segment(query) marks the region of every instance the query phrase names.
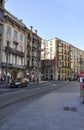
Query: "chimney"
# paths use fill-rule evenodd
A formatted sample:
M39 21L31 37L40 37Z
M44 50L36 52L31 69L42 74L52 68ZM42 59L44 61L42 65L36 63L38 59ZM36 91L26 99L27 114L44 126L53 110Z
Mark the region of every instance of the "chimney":
M36 35L37 34L37 30L35 30Z
M7 1L4 0L0 0L0 7L1 5L4 9L5 3Z
M34 29L32 28L34 27L30 26L31 31Z

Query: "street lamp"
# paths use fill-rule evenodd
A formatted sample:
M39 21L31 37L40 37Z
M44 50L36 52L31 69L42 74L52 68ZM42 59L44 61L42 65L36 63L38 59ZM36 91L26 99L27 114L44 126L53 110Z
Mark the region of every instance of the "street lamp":
M7 86L8 79L7 75L8 77L8 45L7 43L6 50L6 82L5 82Z

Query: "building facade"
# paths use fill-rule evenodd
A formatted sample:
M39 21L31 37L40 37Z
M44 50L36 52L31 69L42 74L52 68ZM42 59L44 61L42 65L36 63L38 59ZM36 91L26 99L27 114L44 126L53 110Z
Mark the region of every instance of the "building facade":
M57 74L58 76L58 80L67 80L70 76L71 69L70 56L70 45L66 42L62 40L58 39L55 41L57 41L56 45L57 43L57 51L56 49L57 55L57 66L58 70Z
M37 34L37 30L36 29L34 33L33 28L34 27L30 26L30 30L28 29L27 28L26 42L27 40L26 44L27 42L26 47L26 52L25 50L26 54L25 60L26 58L25 62L26 60L26 74L28 74L31 78L31 79L35 78L39 78L40 81L41 77L41 39L42 41L41 36L40 38Z
M7 80L11 78L12 79L21 78L27 75L29 75L29 77L36 77L40 78L41 59L41 38L37 35L37 31L33 32L32 27L30 28L32 29L27 28L25 24L20 20L7 11L4 6L4 0L1 0L0 3L0 78L3 77L7 78L5 79Z
M14 80L17 76L18 78L23 76L24 75L25 67L24 69L25 61L24 63L25 49L25 25L20 21L13 16L8 12L5 10L4 9L4 14L2 26L2 39L1 54L2 57L0 58L2 59L1 64L1 71L3 75L10 76L11 76Z
M71 45L70 46L70 50L71 60L70 58L71 62L71 78L73 79L77 79L79 76L80 72L83 72L84 70L84 51L80 50L80 49L75 47Z
M42 67L41 65L42 69L42 79L59 80L65 80L69 79L73 80L77 79L80 73L80 71L84 71L84 51L81 50L75 47L69 43L66 42L58 38L52 38L54 39L47 40L43 40L41 48L42 48L41 57L42 63L41 61Z
M57 63L55 63L56 57L56 40L54 39L50 39L52 40L43 40L41 46L41 69L42 75L41 76L43 80L52 80L56 78L56 75L55 77L56 73L56 68L55 64Z

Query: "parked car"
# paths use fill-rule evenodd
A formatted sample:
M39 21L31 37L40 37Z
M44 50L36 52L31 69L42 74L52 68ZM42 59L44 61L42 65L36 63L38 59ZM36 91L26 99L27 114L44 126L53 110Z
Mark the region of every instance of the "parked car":
M30 83L29 85L29 79L27 78L21 78L23 79L18 79L13 81L10 83L10 87L29 87Z

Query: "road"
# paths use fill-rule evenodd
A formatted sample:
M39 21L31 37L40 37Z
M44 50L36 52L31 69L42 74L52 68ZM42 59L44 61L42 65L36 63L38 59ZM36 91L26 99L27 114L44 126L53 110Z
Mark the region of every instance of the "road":
M34 130L67 130L67 125L66 123L65 127L63 123L67 122L68 121L64 119L67 119L71 122L73 118L76 120L75 123L78 123L78 115L82 114L84 114L79 111L82 110L82 112L84 112L84 108L83 104L80 104L80 98L79 83L74 81L72 82L65 81L67 82L61 82L58 84L53 84L48 86L37 88L31 90L27 89L22 89L11 94L6 93L1 95L5 97L4 103L0 103L2 104L0 108L0 114L1 126L0 130L19 130L17 129ZM74 127L68 126L69 127L68 130L83 130L84 128L84 123L80 123L81 126L76 128L76 126L72 126ZM8 100L10 99L8 95L12 96L12 100ZM18 93L22 98L17 98ZM84 118L79 116L80 121L82 122L81 117L82 119ZM16 101L14 99L14 95L16 95L15 99L19 99ZM7 98L8 106L5 101ZM71 111L76 111L73 113L71 113ZM75 114L75 117L73 117L73 114ZM24 94L25 96L25 97L23 96ZM62 127L63 125L64 129ZM67 112L67 115L64 114L66 114ZM69 122L68 123L70 125Z
M58 83L60 82L56 83L58 82L54 83L42 84L31 86L32 87L17 88L11 89L13 88L2 89L4 90L0 92L2 92L0 96L0 121L3 121L11 115L12 115L19 110L24 107L26 106L24 105L28 105L29 102L38 98L46 94L59 88L60 87L58 86L62 87L68 83L66 82L62 82ZM61 83L61 86L60 85Z

